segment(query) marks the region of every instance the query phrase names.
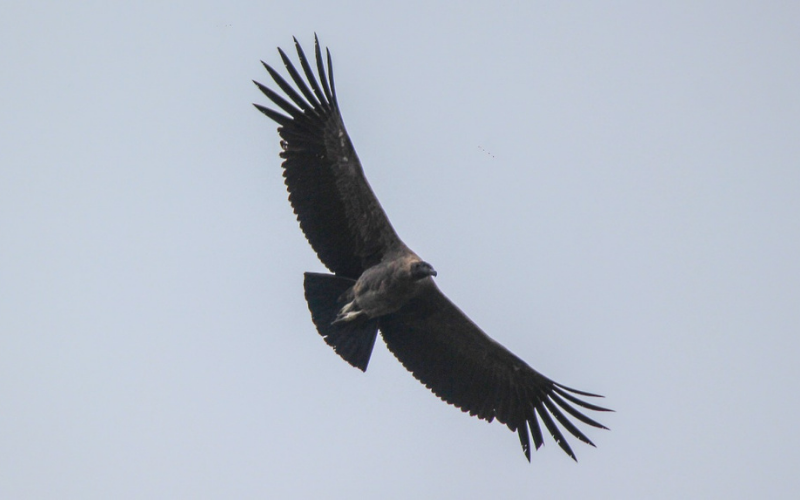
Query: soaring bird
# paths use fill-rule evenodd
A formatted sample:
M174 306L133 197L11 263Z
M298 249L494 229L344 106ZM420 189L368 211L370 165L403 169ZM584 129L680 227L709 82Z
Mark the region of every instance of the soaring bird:
M561 429L590 445L595 445L566 415L592 427L607 429L578 409L611 411L578 398L602 396L566 387L542 375L487 335L439 290L433 278L438 273L399 238L368 183L355 150L344 125L336 95L329 49L324 60L315 34L316 76L296 37L294 41L302 75L282 49L277 49L294 87L267 63L261 62L285 97L257 82L253 82L281 112L254 103L256 108L278 124L283 172L290 202L302 230L319 259L334 274L304 273L305 296L316 330L341 358L365 372L379 330L389 350L422 383L443 400L487 422L496 419L518 435L525 456L530 461L530 436L537 450L544 443L540 421L562 450L577 460Z

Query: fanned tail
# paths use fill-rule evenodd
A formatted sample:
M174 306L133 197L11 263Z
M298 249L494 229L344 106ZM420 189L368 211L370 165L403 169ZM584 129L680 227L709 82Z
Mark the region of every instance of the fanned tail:
M352 320L334 322L341 309L346 304L344 298L347 291L355 284L354 280L329 274L313 273L305 273L304 283L305 295L313 321L318 331L339 356L356 368L366 371L377 334L377 320L361 317Z

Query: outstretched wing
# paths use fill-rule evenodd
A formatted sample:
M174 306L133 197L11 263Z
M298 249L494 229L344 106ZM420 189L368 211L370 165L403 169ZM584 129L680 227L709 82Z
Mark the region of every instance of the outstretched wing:
M396 313L380 318L379 327L389 349L414 376L443 400L478 418L490 421L496 419L518 433L523 451L530 462L530 448L529 429L537 450L543 443L543 435L539 424L540 420L558 444L571 458L576 459L558 424L582 442L595 446L564 413L590 426L606 429L602 425L581 413L577 407L598 411L611 411L578 399L575 395L601 397L597 395L572 389L559 384L538 373L523 361L487 335L462 312L431 282L420 295L412 300Z
M364 270L379 262L386 253L404 248L365 178L361 165L344 126L336 98L330 52L327 51L327 76L325 70L318 40L315 35L315 57L318 76L315 76L303 51L295 38L295 45L305 81L282 49L278 50L295 87L282 78L272 67L262 62L272 78L289 100L262 84L253 82L286 115L254 103L255 107L280 125L278 131L281 138L284 175L290 201L305 236L325 266L337 275L357 279Z

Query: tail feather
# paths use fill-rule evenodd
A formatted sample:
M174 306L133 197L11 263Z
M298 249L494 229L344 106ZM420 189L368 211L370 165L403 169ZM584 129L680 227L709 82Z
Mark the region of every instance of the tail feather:
M304 285L305 295L315 326L326 342L346 361L356 368L366 371L377 334L377 321L364 317L359 317L349 321L335 321L340 310L345 304L344 295L354 285L355 281L350 279L328 274L312 273L305 273Z

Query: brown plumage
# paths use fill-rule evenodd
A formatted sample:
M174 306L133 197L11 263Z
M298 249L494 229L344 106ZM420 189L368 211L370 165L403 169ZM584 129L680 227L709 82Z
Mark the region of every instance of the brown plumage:
M330 52L326 50L327 74L319 44L315 36L316 76L296 38L295 45L305 80L282 50L278 51L294 86L263 61L264 67L289 100L256 81L258 87L283 113L255 104L258 109L279 124L285 181L290 201L305 236L324 265L335 274L306 273L303 287L316 329L343 359L365 372L379 330L391 353L421 382L443 400L481 419L501 421L518 434L525 456L530 460L530 437L537 449L544 443L540 422L569 457L576 458L562 432L562 428L583 442L594 445L568 416L591 427L606 428L579 411L577 407L598 411L610 411L577 398L601 396L565 387L543 376L483 332L439 290L433 279L437 272L399 239L368 183L343 123L336 97Z

